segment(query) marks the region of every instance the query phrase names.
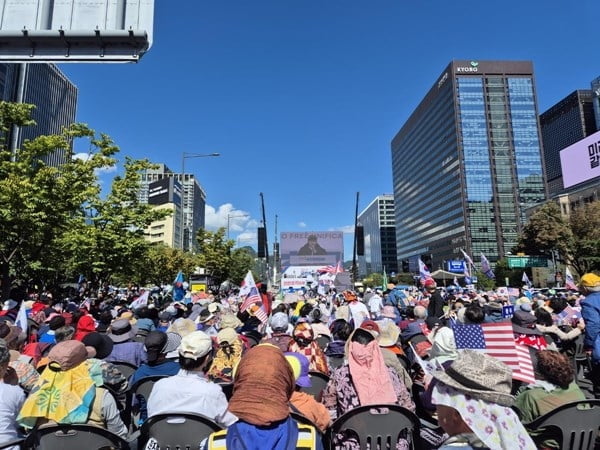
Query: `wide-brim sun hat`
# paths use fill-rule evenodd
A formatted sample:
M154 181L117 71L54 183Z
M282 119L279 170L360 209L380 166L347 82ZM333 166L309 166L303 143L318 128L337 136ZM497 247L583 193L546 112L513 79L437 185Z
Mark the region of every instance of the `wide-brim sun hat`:
M515 398L511 395L512 383L512 370L503 362L484 353L472 350L462 350L454 362L444 370L436 370L431 375L441 382L459 391L463 394L474 398L508 407L512 406Z

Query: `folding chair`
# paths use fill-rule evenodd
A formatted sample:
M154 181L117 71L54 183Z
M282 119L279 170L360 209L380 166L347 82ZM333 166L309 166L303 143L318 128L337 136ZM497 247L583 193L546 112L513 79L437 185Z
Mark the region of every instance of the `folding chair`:
M212 433L221 429L215 422L208 418L199 414L183 413L174 413L176 412L156 415L149 418L145 421L140 430L140 435L138 439L138 449L144 449L150 439L155 440L161 450L178 449L197 449L202 440L209 436Z

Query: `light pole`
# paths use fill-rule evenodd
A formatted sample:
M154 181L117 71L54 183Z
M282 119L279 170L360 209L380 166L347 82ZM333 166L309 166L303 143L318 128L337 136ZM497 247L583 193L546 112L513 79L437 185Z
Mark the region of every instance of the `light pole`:
M185 200L187 200L186 192L185 173L185 159L208 157L216 157L220 156L220 153L201 154L199 153L182 152L182 159L181 182L181 247L184 252L186 249L185 240L185 232L187 228L185 210ZM189 238L188 243L189 245Z
M245 218L249 216L250 215L246 214L232 215L228 213L227 216L227 238L229 241L230 237L230 219L233 218Z

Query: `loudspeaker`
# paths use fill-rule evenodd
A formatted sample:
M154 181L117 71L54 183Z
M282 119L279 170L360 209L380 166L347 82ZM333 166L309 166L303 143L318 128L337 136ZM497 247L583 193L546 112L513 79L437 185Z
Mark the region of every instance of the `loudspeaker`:
M360 256L364 256L364 227L362 226L358 226L355 228L356 232L356 243L357 255Z
M257 252L257 256L260 258L264 258L266 255L266 232L265 227L258 227L257 231L258 243Z

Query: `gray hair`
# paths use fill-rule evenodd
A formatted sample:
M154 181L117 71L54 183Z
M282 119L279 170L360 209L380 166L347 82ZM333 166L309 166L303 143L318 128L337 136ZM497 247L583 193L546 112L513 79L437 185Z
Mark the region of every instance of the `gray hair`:
M55 330L55 340L57 343L68 340L71 340L75 332L75 329L71 326L66 325Z

